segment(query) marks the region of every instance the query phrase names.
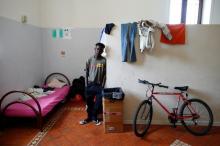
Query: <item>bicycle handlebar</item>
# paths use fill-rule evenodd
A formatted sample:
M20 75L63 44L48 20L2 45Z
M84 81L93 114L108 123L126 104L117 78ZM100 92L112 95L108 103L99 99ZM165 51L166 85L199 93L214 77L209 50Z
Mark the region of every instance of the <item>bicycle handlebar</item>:
M149 82L149 81L138 79L138 82L144 84L149 84L153 86L156 86L164 88L168 88L168 86L162 85L160 84L162 83L155 83L157 84L153 83Z

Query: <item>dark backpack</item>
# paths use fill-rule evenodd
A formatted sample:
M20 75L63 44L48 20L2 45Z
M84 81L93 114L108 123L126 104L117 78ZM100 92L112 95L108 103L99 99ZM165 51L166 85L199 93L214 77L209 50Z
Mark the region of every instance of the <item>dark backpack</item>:
M80 78L73 79L71 89L70 87L69 97L74 98L76 94L78 94L82 96L84 100L85 98L85 78L82 76L80 76Z

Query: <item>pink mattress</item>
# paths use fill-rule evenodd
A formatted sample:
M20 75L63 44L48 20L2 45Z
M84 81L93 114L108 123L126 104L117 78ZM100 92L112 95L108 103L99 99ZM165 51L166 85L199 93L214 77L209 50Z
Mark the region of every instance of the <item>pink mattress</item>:
M50 94L50 95L42 97L37 99L41 107L42 116L44 116L53 109L55 105L57 105L60 101L64 100L64 99L67 95L69 90L69 86L65 86L61 88L58 88L54 90L55 92ZM5 110L5 114L6 116L15 117L36 117L36 116L33 110L29 107L23 104L19 104L17 103L8 107L6 111ZM35 101L31 99L26 101L26 102L30 104L38 111L38 108L36 102L33 102Z

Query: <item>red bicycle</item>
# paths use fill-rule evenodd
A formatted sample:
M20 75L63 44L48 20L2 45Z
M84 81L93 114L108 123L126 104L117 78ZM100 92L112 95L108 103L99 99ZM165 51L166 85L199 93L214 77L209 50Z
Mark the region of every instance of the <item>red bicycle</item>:
M174 92L155 92L154 89L155 87L170 88L167 86L163 85L160 83L151 83L145 80L140 80L139 78L139 83L141 83L146 84L148 88L146 93L150 93L150 95L146 94L147 99L140 103L135 114L133 125L135 135L139 137L143 137L145 135L151 124L153 114L153 110L152 103L154 99L162 108L168 115L168 118L171 124L175 127L176 127L176 123L180 120L182 124L188 131L194 135L199 136L201 136L207 134L210 130L213 124L213 115L211 110L209 106L203 101L199 99L188 99L188 95L187 92L188 86L178 87L173 87L178 91ZM177 97L177 102L175 107L171 111L159 101L156 97L158 95L172 95L176 97Z

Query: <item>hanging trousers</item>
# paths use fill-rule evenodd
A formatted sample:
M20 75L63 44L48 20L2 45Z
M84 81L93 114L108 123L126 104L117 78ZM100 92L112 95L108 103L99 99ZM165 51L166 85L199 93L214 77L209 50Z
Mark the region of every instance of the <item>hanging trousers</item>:
M122 62L128 62L126 61L135 62L136 60L135 43L135 38L137 30L137 23L135 22L133 23L121 24L121 41L122 57Z

